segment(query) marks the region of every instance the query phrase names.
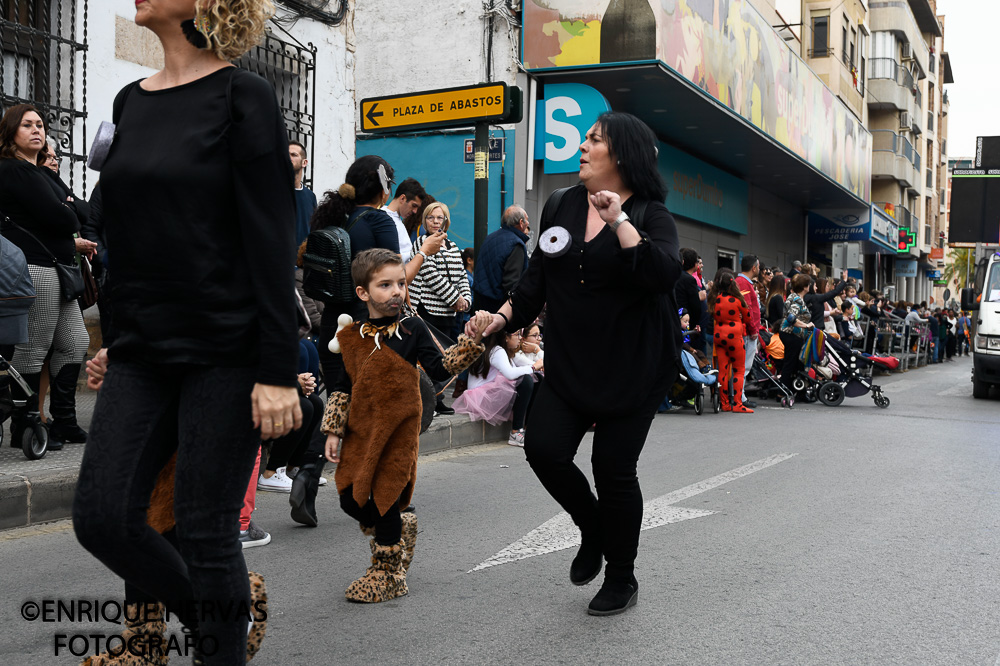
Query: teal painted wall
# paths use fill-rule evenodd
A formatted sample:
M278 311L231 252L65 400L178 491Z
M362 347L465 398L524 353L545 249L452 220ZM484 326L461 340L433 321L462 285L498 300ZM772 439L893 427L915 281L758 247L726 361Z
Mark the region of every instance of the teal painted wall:
M451 215L450 239L463 248L474 246L474 164L464 162L464 143L474 135L471 131L466 133L367 138L356 140L356 156L378 155L387 160L394 170L397 183L408 177L416 178L431 195L449 207ZM502 208L513 204L514 174L515 130L507 130L505 173L507 194L501 207L501 165L498 161L489 163L489 232L499 229ZM491 138L504 138L504 131L491 131Z
M741 234L746 234L749 211L749 187L746 182L666 144L659 142L658 168L667 186L668 194L666 205L672 213Z

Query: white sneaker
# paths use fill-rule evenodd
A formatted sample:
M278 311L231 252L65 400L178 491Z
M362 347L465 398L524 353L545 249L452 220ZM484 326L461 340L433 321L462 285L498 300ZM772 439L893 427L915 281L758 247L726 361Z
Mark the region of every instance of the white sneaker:
M263 474L260 475L257 486L258 491L274 492L291 493L292 481L285 473L285 466L277 469L273 475L269 478L265 478Z
M509 445L519 447L524 447L524 429L511 432L508 442Z

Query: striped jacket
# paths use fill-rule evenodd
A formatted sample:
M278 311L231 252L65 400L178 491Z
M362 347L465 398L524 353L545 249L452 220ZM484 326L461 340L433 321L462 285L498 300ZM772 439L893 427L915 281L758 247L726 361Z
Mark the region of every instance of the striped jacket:
M462 262L460 250L454 242L446 240L439 252L427 258L409 288L411 301L414 307L421 303L430 315L443 317L456 314L453 307L461 295L467 303L471 303L471 292L466 272ZM426 235L420 235L414 244L414 255L419 250L426 239Z

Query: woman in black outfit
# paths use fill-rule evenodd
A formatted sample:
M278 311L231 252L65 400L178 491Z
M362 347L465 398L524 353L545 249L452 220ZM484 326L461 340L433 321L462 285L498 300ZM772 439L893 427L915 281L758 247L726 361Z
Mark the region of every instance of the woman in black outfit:
M228 64L260 40L274 6L263 0L217 0L198 15L203 50L188 41L181 26L196 17L195 0L165 0L137 4L136 23L153 31L164 45L165 69L123 88L114 102L117 133L100 176L110 265L110 295L114 305L113 337L107 355L109 363L97 403L74 502L74 526L80 543L132 587L163 603L212 654L197 655L195 663L242 664L246 659L248 616L238 609L251 600L248 576L238 537L240 511L261 439L280 437L301 426L296 374L298 355L293 271L294 255L293 175L287 152L288 140L273 88L263 78ZM174 499L177 549L146 523L146 510L159 471L177 451Z
M768 291L769 295L766 310L766 319L770 327L781 322L783 318L784 304L786 288L786 279L782 274L771 278L768 287Z
M525 449L527 460L543 485L571 516L581 531L582 545L570 568L570 581L581 586L599 575L603 556L608 561L603 586L588 606L590 615L609 615L624 611L637 601L638 583L633 573L644 505L635 467L657 407L674 377L681 335L672 293L681 271L675 222L665 206L666 190L656 167L656 135L638 119L625 113L602 113L581 147L580 184L566 191L556 211L550 198L543 213L540 248L546 239L547 226L559 226L569 232L568 250L548 256L541 248L532 254L528 270L510 300L502 306L486 333L505 328L509 333L532 323L546 303L546 381L540 386L526 429ZM585 432L596 422L592 460L597 497L573 460ZM594 363L592 351L617 338L631 341L612 365ZM638 228L628 219L640 200L646 206Z
M36 292L36 299L28 314L29 342L17 346L11 362L33 390L38 393L43 364L51 351L49 364L52 394L49 450L60 450L64 442L85 442L88 434L77 426L75 407L75 389L89 340L77 300L67 301L62 294L56 264L73 265L76 260L77 245L73 236L87 216L82 203L60 191L48 171L37 164L45 148L46 127L38 111L29 105L17 105L8 110L0 122L0 211L13 222L4 228L3 234L24 253Z

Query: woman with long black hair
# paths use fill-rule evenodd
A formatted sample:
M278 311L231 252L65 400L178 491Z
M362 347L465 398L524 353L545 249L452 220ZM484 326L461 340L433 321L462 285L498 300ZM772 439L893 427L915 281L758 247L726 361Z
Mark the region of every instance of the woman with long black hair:
M546 380L541 384L527 423L525 442L526 458L545 488L570 515L581 531L582 544L570 568L570 582L582 586L597 577L606 558L605 582L588 607L591 615L609 615L622 612L637 602L638 582L634 575L643 507L637 472L637 461L658 406L674 378L680 347L680 329L672 292L681 273L676 226L664 203L667 191L657 169L656 136L642 121L626 113L602 113L581 146L580 184L561 193L558 205L550 198L543 213L539 246L513 296L500 308L487 332L503 328L511 333L532 323L546 304ZM573 460L585 432L595 423L592 462L597 495ZM629 339L612 365L593 363L593 351L616 339Z

